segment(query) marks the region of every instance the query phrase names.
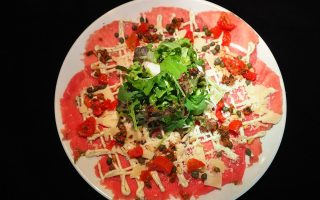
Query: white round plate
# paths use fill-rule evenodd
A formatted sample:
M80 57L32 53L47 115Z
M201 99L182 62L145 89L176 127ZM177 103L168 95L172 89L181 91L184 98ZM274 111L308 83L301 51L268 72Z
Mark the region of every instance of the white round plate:
M69 51L61 67L56 87L54 104L55 108L55 115L58 132L63 146L66 153L74 167L83 178L87 182L97 191L105 197L110 199L113 196L111 191L106 189L99 183L99 179L95 176L94 167L98 159L97 158L87 159L79 159L76 165L73 162L72 151L68 141L62 140L62 135L61 130L63 126L61 118L60 105L60 100L66 87L73 75L82 70L84 67L82 56L85 50L85 44L91 33L99 29L104 25L116 20L122 19L124 20L137 21L140 13L150 10L154 7L165 6L174 7L178 7L191 10L195 13L212 10L220 10L227 11L226 9L212 3L201 0L136 0L122 5L109 11L92 23L79 37L75 42ZM239 185L230 184L226 185L220 190L216 190L200 197L200 199L211 199L220 200L235 199L239 197L251 188L261 177L270 165L277 152L281 142L284 130L286 118L286 99L284 86L280 71L275 59L267 45L259 35L258 57L262 60L273 70L280 76L283 98L283 116L280 122L272 128L262 140L263 146L263 151L260 157L260 162L246 169L243 179L243 184Z

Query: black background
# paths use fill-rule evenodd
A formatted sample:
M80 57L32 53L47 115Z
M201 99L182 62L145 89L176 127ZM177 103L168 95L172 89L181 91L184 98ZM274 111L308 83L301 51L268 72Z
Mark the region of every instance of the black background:
M1 164L5 169L1 178L0 195L4 195L5 199L23 199L31 197L31 199L104 199L85 182L76 171L68 159L60 143L55 124L53 107L55 86L59 71L65 56L73 43L85 28L104 13L127 1L87 0L76 0L68 1L56 0L54 1L10 1L11 6L2 8L4 16L2 20L7 22L1 32L7 35L2 39L7 54L1 57L5 60L5 75L9 80L3 90L2 97L8 102L2 107L9 108L9 124L4 124L1 134L8 138L2 140L2 160ZM319 66L319 58L317 48L319 41L319 23L316 18L317 10L315 5L309 1L247 1L217 0L216 3L232 11L249 23L260 35L269 46L275 57L282 73L286 89L288 111L286 128L281 146L272 164L263 177L247 192L239 199L277 199L281 196L288 199L302 195L306 198L312 194L311 186L317 183L318 165L314 163L320 158L315 155L317 147L315 138L320 131L316 127L317 102L317 73ZM6 90L11 84L18 84L20 90ZM19 108L14 113L11 108ZM12 93L16 94L18 98L13 98Z

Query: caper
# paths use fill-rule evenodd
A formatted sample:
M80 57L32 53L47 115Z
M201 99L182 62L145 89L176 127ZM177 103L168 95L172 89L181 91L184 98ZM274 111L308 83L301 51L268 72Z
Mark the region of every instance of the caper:
M113 161L112 162L112 158L108 157L107 160L107 164L110 165L111 165Z
M202 51L204 51L204 52L208 50L210 48L206 45L202 47Z
M158 147L160 151L164 151L166 148L166 146L162 144Z
M204 31L208 30L208 28L205 24L205 26L203 26L203 31L206 32Z
M237 116L240 118L241 116L241 111L236 111Z
M214 49L210 51L212 52L211 53L214 55L218 52Z
M225 112L229 111L229 108L225 106L223 108L224 113Z
M193 171L191 174L192 177L195 178L199 178L199 171Z
M216 58L214 62L214 65L220 65L221 63L221 62L220 58Z
M213 40L210 44L210 46L214 46L215 44L215 42Z
M132 27L132 30L136 31L138 29L137 25L134 24Z
M175 41L175 38L170 38L169 41L171 42Z
M117 32L113 34L115 35L114 36L117 38L119 37L119 33Z
M215 48L215 49L218 53L220 50L220 45L216 45Z
M220 168L216 167L213 168L214 172L219 173L220 172Z
M251 63L247 63L247 65L249 69L252 68L252 64Z
M250 149L248 148L247 147L245 151L246 155L249 155L247 156L251 157L252 153Z
M201 180L205 181L207 178L207 174L205 173L204 172L201 176Z
M124 43L124 38L120 37L119 40L119 41L121 44Z
M143 23L144 21L144 19L141 15L140 20L140 22Z
M249 80L247 80L245 81L246 85L250 85L251 81Z
M221 61L220 67L224 68L225 66L226 65L222 62Z
M212 34L211 31L207 30L206 29L205 34L206 36L210 36Z
M87 89L87 93L93 93L94 92L94 88L92 87L88 87Z
M200 32L200 28L196 28L198 29L195 29L195 32Z

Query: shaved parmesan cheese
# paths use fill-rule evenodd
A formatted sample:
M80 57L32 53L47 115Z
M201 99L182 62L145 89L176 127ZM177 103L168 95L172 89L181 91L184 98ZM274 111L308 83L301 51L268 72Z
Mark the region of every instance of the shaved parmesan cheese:
M183 30L177 31L175 32L174 37L178 39L184 38L187 32L185 29L181 29Z
M219 168L221 173L222 173L224 172L226 167L225 166L224 162L218 159L211 159L209 162L209 166L212 168L217 167Z
M154 151L151 151L146 148L143 146L142 145L143 153L142 157L143 157L150 160L154 157Z
M206 40L202 38L195 38L194 41L194 48L198 51L196 52L201 52L202 51L202 47L206 45Z
M116 127L118 122L118 115L117 111L105 111L102 116L103 117L100 117L96 119L97 123L97 124L101 124L107 127Z
M204 163L206 162L205 157L205 155L202 145L198 144L200 145L195 146L193 151L193 155L192 157L203 162Z
M210 186L218 188L221 188L222 186L222 174L221 172L217 173L215 172L211 172L213 173L207 173L207 178L204 182L204 184Z
M158 31L158 33L162 34L163 35L162 19L162 15L157 15L157 22L156 27Z
M132 169L132 170L130 174L130 178L134 178L139 179L141 172L141 171L146 169L145 165L142 165L139 164L135 165Z
M165 190L165 189L158 175L158 172L156 171L151 171L150 173L153 179L158 186L161 192L164 192Z

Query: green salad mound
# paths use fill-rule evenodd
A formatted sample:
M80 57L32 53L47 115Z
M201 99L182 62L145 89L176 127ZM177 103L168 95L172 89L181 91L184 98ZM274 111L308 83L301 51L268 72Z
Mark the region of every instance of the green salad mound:
M125 80L118 93L119 104L117 110L121 115L131 120L135 129L139 127L144 126L152 130L160 128L167 132L176 131L180 131L192 125L194 120L197 115L201 115L207 107L209 95L206 89L207 83L203 71L203 67L204 61L198 57L192 45L188 39L180 39L175 41L167 40L159 44L157 48L152 48L152 45L136 48L134 54L134 64L129 68L117 67L126 72ZM160 68L160 72L156 74L152 73L150 69L144 66L146 62L154 64Z

